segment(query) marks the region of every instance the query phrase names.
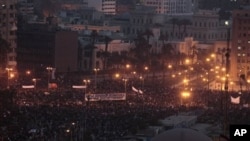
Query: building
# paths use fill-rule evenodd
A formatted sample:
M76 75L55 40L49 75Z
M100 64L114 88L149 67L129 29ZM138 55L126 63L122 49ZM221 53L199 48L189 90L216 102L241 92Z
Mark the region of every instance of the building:
M33 1L23 0L19 1L21 0L19 0L17 6L18 4L18 14L24 15L27 16L25 15L30 15L34 14L34 2Z
M98 11L100 11L104 13L104 14L111 15L115 15L116 13L116 0L88 0L87 5L89 7L93 7Z
M240 79L238 78L242 78L246 80L250 78L250 49L249 51L250 45L250 38L249 40L250 34L250 10L248 9L243 9L241 10L234 10L233 13L232 19L233 23L232 28L232 33L231 37L232 41L232 46L230 56L231 66L230 71L231 71L230 75L235 79L233 80L239 81Z
M116 7L116 13L119 14L125 13L131 11L133 8L134 10L134 8L136 4L134 0L117 0Z
M18 31L18 43L19 47L17 51L17 59L18 63L17 67L21 76L26 70L30 70L37 74L42 73L42 71L46 71L46 67L51 67L56 68L56 72L66 72L70 71L72 72L77 71L77 64L78 40L78 36L77 32L60 30L52 25L46 24L39 24L36 23L32 24L28 24L24 27Z
M16 32L17 28L16 23L17 25L16 13L17 13L16 9L16 5L17 1L15 0L0 0L0 34L1 38L5 40L8 44L10 49L10 51L7 55L7 62L5 67L1 69L4 70L5 68L6 67L11 68L15 70L17 64L16 57L16 50L17 46L16 41Z
M155 7L156 9L156 13L162 14L175 15L187 13L193 13L194 9L194 4L197 4L192 1L194 0L144 0L143 3L143 5Z
M134 45L132 41L125 39L122 37L117 33L104 33L98 32L98 36L94 45L94 47L96 48L92 49L91 42L91 35L87 34L83 35L80 35L79 39L80 45L82 49L82 52L80 56L81 60L79 60L78 65L78 69L84 71L93 70L94 68L105 69L104 66L105 57L103 53L105 53L106 44L104 38L102 38L109 35L111 36L109 36L111 40L109 41L107 49L107 52L111 55L110 58L112 58L112 54L118 55L118 56L125 52L129 52L129 51ZM122 65L121 62L118 61L120 66L121 65ZM114 63L114 65L118 65L116 64ZM122 57L118 58L121 59L121 58ZM115 66L118 67L120 67L119 66Z

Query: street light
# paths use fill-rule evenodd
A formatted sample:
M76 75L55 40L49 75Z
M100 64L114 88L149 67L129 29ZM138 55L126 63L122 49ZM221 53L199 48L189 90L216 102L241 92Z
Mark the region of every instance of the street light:
M142 82L141 85L143 86L141 86L143 90L144 88L144 80L143 76L141 76L139 77Z
M125 95L127 92L126 91L127 83L128 79L126 78L121 79L124 81L124 87Z
M7 72L7 87L9 90L9 83L10 75L10 71L14 70L11 68L6 68Z
M86 87L85 90L85 94L86 92L86 88L87 90L88 85L91 81L88 79L84 79L83 81Z
M34 88L36 88L36 83L37 79L35 78L32 79L32 80L34 83Z
M183 105L183 100L188 99L191 95L189 91L185 90L186 91L182 91L181 94L181 105Z
M101 69L98 68L94 68L95 76L95 90L97 87L97 72Z
M148 69L150 69L146 66L145 65L144 69L147 75L147 79L148 77Z
M229 97L228 89L229 81L228 77L229 77L230 62L229 57L230 59L230 47L229 49L230 43L230 32L229 21L225 21L225 25L227 26L227 46L225 54L226 60L226 75L224 88L225 92L225 96L224 103L225 103L224 108L224 125L223 123L224 130L224 134L227 135L228 135L228 123L229 125L228 120L228 103L227 101Z
M49 88L50 80L50 72L51 72L53 68L52 67L48 67L46 68L48 72L48 81L47 79L48 83L47 81L48 85L48 89Z

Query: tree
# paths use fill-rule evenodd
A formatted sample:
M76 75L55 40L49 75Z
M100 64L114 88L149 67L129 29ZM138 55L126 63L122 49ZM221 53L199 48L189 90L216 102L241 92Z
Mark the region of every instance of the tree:
M184 36L187 36L187 32L186 31L187 26L192 24L193 23L189 20L187 19L183 19L182 18L181 23L184 27L183 28L183 32Z
M189 56L191 57L192 63L193 65L194 61L194 58L197 56L198 52L197 48L194 44L190 49L190 53L191 52Z
M181 20L178 20L176 24L177 24L178 28L178 38L180 39L182 36L181 27L183 24Z
M143 31L143 36L146 36L147 43L149 46L149 41L150 37L154 36L152 31L150 29L146 29L144 33Z
M136 60L136 63L141 64L147 65L145 64L148 63L149 59L149 54L151 47L148 43L148 39L147 41L143 36L146 34L138 34L137 38L135 40L135 48L131 49L130 53L132 58L134 59L132 60Z
M175 31L175 26L178 22L178 19L177 18L173 18L170 20L172 24L172 32L171 35L173 39Z
M88 47L89 53L89 68L92 69L93 69L93 61L94 51L96 47L95 48L95 43L98 36L98 34L96 30L92 30L90 37L91 37L91 43Z
M105 44L105 48L104 57L104 61L103 66L104 64L104 69L107 69L108 53L108 47L109 43L113 40L108 36L105 36L104 38Z

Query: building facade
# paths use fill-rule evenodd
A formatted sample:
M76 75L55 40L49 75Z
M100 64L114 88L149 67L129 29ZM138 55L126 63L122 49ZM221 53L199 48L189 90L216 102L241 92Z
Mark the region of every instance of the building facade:
M194 0L144 0L143 3L144 5L149 6L156 7L156 13L163 14L176 15L186 13L193 13L194 7L195 7L194 4L197 4L192 1Z
M16 41L16 32L17 28L16 23L17 25L16 13L17 13L16 9L16 5L17 1L15 0L0 0L0 34L1 38L8 42L9 51L7 55L7 59L6 67L11 68L15 70L17 64L16 57L16 50L17 46ZM2 68L2 70L4 69L6 68Z
M233 11L233 15L232 18L233 22L232 31L232 44L230 60L231 60L231 66L234 66L230 68L232 77L236 80L239 80L239 76L244 76L245 79L249 79L250 77L250 11L249 9L246 9L242 10L237 10Z
M100 11L104 13L104 14L111 15L115 15L116 13L116 0L88 0L87 5L89 7L93 7L98 11Z
M51 67L56 68L56 72L60 72L77 71L77 61L78 41L77 36L78 36L77 32L57 30L57 28L51 25L47 24L29 24L21 30L18 30L18 43L19 47L17 51L17 59L18 63L17 67L20 75L24 73L28 70L30 70L38 74L42 73L42 71L46 71L46 67Z

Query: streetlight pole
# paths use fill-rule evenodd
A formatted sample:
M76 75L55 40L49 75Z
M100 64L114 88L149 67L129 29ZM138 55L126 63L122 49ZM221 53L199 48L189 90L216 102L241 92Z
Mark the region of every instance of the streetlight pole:
M97 88L97 72L101 69L97 68L94 68L95 74L95 91Z
M48 85L48 89L49 89L50 79L50 72L51 72L53 68L52 67L48 67L46 68L48 72L48 80L47 81Z
M9 85L10 73L10 71L14 70L11 68L6 68L7 72L7 88L8 90L10 86Z
M89 82L90 84L90 80L88 79L84 79L83 81L86 87L85 89L85 93L86 95L88 84Z
M37 79L35 78L32 79L32 80L34 83L34 88L36 88L36 83Z
M123 79L124 83L124 88L125 94L127 93L126 90L127 92L126 88L127 90L126 86L127 88L127 83L128 79L126 78Z
M229 78L230 61L229 58L230 60L230 47L229 49L230 41L230 28L228 27L227 30L227 46L225 55L226 59L226 73L225 84L224 88L225 92L225 100L224 104L225 102L224 109L225 107L224 112L224 134L227 135L228 135L228 128L229 130L228 126L229 122L228 124L229 120L228 122L228 100L229 96L228 89L229 81L228 76ZM229 22L227 20L225 23L226 27L227 26L229 26Z

